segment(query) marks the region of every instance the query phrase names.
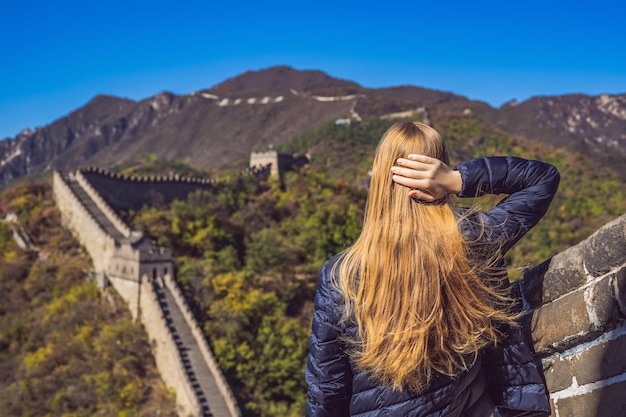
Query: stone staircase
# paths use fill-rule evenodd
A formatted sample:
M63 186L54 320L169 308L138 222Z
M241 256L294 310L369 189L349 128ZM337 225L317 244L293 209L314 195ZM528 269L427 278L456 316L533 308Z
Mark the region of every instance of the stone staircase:
M158 296L160 305L174 339L184 365L202 409L202 417L231 417L229 409L218 387L213 374L208 367L189 326L168 288L155 283L154 288Z

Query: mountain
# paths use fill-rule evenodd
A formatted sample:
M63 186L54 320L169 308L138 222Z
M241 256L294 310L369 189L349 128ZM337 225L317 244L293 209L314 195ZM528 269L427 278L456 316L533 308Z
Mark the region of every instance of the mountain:
M541 140L562 147L571 147L607 163L626 174L626 94L618 95L603 94L595 97L578 94L548 97L535 97L519 104L511 102L503 106L495 113L484 115L487 120L511 133Z
M570 147L596 156L599 162L613 167L626 176L626 168L623 163L626 153L626 95L536 97L519 104L511 102L496 110L485 103L451 93L410 86L370 89L349 81L334 78L320 71L297 70L283 65L258 71L249 71L225 81L211 88L183 96L165 92L138 102L105 95L97 96L84 106L47 126L31 131L25 130L14 138L0 141L0 184L27 175L44 173L54 169L70 169L89 164L107 166L130 164L142 154L152 153L162 159L185 160L196 168L215 169L224 164L245 160L251 150L258 150L283 143L300 134L338 118L360 119L367 116L402 115L424 108L430 113L474 114L507 132L547 142L562 147Z

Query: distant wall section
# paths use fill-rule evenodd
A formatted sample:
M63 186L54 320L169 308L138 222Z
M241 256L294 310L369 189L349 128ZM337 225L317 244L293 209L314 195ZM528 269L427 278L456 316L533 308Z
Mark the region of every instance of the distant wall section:
M179 176L160 176L144 177L128 176L110 172L99 168L90 167L80 170L81 174L87 181L114 210L140 209L144 205L158 205L168 203L176 199L184 199L191 193L200 189L213 189L216 181L206 178L194 178Z

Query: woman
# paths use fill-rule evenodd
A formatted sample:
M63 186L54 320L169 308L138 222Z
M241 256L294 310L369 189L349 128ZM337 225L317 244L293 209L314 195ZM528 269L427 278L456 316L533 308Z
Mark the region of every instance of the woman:
M532 361L530 351L516 322L516 303L506 291L509 286L501 264L503 254L537 223L545 213L558 187L559 175L553 165L509 157L480 158L458 165L454 171L450 169L445 144L435 130L423 124L406 122L392 126L382 138L375 155L363 229L353 246L330 260L322 269L315 299L315 309L306 375L308 389L307 416L490 416L496 406L503 416L541 416L549 414L548 398L541 372ZM464 198L487 194L510 194L486 214L475 210L455 211L449 206L452 193Z

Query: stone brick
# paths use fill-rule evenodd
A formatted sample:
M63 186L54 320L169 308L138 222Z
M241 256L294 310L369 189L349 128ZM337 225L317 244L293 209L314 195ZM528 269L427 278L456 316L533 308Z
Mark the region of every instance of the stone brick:
M581 243L562 252L540 265L526 272L524 276L524 280L521 285L522 293L531 306L535 308L539 305L550 302L578 288L586 282L586 275L583 267L582 258L583 251Z
M549 392L554 392L562 390L571 386L572 384L572 372L570 366L570 361L559 356L557 356L551 361L545 361L543 367L547 385Z
M584 259L584 263L589 273L594 276L600 276L623 264L626 259L626 214L607 224L593 234L585 241L583 253Z
M626 403L624 394L626 391L626 381L622 381L614 384L599 388L591 392L580 395L567 398L563 398L556 401L556 405L559 417L622 417L626 416Z
M603 380L615 376L626 373L626 341L626 335L624 335L614 340L610 340L605 342L577 355L571 359L571 368L579 384L582 385Z
M587 296L586 300L590 318L594 327L601 330L605 324L617 318L619 309L614 294L614 288L612 284L614 277L612 274L604 277L597 282L593 284L585 291Z
M617 271L615 278L615 292L616 300L618 304L621 316L626 318L626 266Z
M532 334L536 352L549 351L550 345L562 344L563 340L570 336L582 334L589 330L590 324L586 306L582 290L578 290L560 299L556 302L548 303L533 312L532 325ZM558 322L554 319L558 317Z

